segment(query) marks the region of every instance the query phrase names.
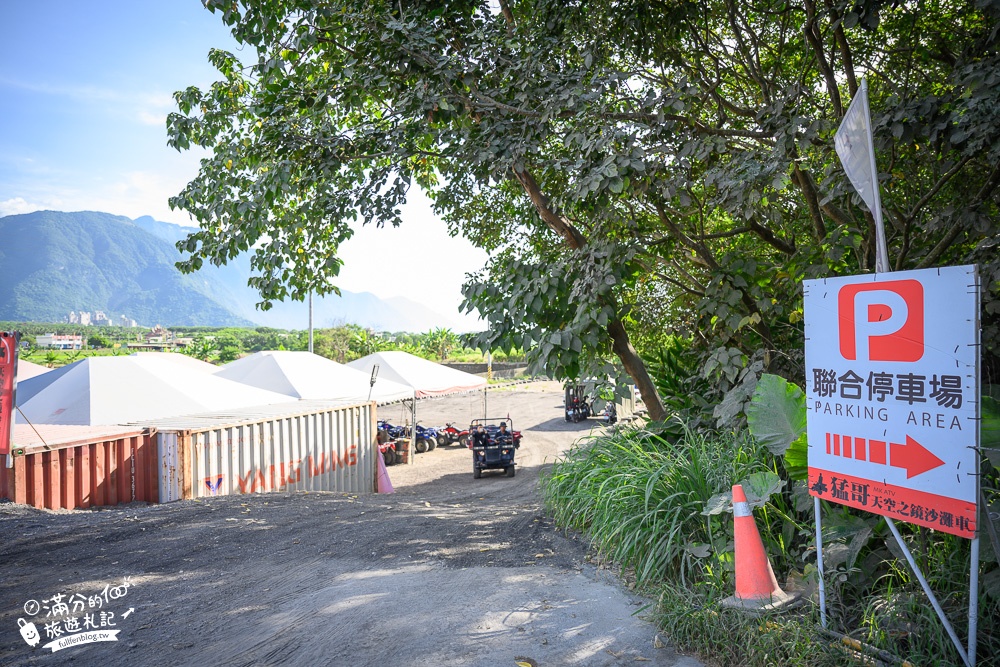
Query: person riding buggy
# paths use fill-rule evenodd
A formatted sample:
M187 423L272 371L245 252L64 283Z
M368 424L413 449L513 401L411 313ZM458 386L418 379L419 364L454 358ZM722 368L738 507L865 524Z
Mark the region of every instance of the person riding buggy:
M496 420L486 419L476 419L470 426L472 437L470 444L473 454L473 468L474 478L480 478L483 470L488 469L503 469L508 477L513 477L515 473L515 450L520 447L521 433L513 430L508 430L506 421L501 421L496 425Z

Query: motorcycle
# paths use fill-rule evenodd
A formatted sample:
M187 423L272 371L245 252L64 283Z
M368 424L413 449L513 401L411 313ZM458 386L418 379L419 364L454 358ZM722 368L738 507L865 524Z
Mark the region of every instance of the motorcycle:
M446 423L444 427L437 427L437 445L443 446L457 442L461 444L465 444L463 438L469 435L468 429L462 430L458 429L453 423Z
M395 426L384 420L379 420L377 424L377 437L379 442L383 443L408 436L408 428L403 426Z
M566 407L565 416L565 421L576 423L591 416L591 408L585 397L582 399L574 397L571 403Z
M388 441L386 442L380 442L378 446L386 466L395 465L400 459L399 455L396 450L396 446L394 441Z
M416 437L414 446L416 453L423 453L431 451L437 447L438 443L438 432L435 428L422 426L418 423L416 426Z
M614 403L608 402L601 416L601 420L609 426L614 424L618 421L616 408Z

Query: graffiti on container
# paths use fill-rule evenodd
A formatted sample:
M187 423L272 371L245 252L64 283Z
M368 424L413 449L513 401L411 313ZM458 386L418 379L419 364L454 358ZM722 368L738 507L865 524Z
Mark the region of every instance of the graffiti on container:
M204 479L205 484L212 495L216 495L218 491L222 484L224 477L223 475L218 475L216 478L210 477ZM213 484L213 479L215 480Z
M238 474L236 480L241 494L269 491L281 490L306 478L318 476L340 469L357 465L357 446L353 445L348 448L347 452L338 457L336 452L324 452L315 456L310 455L304 459L296 459L271 465L265 468L252 468L244 474ZM212 495L218 494L225 476L220 474L204 478L203 482Z
M59 593L41 601L30 599L23 606L26 617L17 618L18 632L31 649L37 647L43 638L52 640L40 648L54 652L67 648L97 642L118 641L118 634L121 630L115 620L116 614L111 609L117 601L125 598L133 584L126 576L120 586L106 585L102 591L93 595ZM118 618L125 618L135 610L130 608Z

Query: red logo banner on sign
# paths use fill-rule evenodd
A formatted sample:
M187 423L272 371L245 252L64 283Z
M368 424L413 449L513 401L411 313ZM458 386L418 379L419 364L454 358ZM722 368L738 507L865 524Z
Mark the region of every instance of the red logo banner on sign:
M0 455L8 455L11 450L11 443L14 418L17 358L19 335L15 332L0 332Z

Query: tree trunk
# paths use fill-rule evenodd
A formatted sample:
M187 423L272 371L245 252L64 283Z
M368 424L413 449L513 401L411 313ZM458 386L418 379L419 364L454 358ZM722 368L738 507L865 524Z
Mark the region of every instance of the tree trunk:
M652 421L664 421L667 417L665 409L644 363L632 345L621 319L616 317L608 323L607 331L612 340L612 348L621 361L626 371L634 380ZM569 248L576 250L586 245L586 240L583 236L569 220L553 211L546 196L531 173L524 169L519 170L514 168L514 174L535 206L542 219L550 229L562 236Z
M631 344L626 330L620 318L615 318L609 322L607 330L612 340L612 347L616 354L622 362L626 371L634 380L651 419L658 422L665 421L667 417L666 411L655 386L641 358Z

